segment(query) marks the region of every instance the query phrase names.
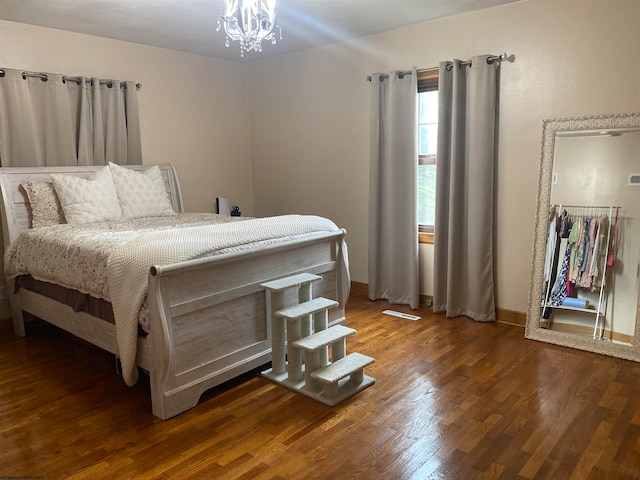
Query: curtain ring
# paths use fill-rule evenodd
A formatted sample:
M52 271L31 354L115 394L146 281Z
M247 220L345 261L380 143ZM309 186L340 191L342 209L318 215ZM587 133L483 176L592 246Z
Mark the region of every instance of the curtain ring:
M6 73L5 72L4 70L0 69L0 78L4 77Z
M77 77L71 77L63 76L62 79L63 84L67 84L65 83L70 82L77 84L77 85L81 85L81 79Z
M39 78L42 82L46 82L48 81L48 77L46 74L42 73L35 73L24 71L23 73L22 71L22 76L23 80L27 80L27 77Z

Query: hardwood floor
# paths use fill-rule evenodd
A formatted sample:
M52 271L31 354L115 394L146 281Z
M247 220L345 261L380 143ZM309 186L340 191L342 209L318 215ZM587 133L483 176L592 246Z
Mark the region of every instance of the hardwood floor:
M464 318L447 319L422 309L415 313L397 305L391 308L421 315L422 320L412 321L381 314L390 305L353 294L347 309L347 323L359 332L349 340L347 348L375 357L377 362L366 370L378 383L335 407L328 407L253 375L206 393L196 408L165 422L152 416L148 391L142 384L128 388L116 373L113 357L47 325L31 328L27 339L15 338L11 332L0 332L0 478L35 476L44 479L202 478L207 479L541 479L640 479L640 364L527 340L521 327L499 324L480 324Z

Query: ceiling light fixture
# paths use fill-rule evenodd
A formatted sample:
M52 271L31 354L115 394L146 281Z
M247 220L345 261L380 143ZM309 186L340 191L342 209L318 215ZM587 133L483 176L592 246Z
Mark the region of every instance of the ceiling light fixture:
M225 13L219 17L217 31L223 27L226 35L225 46L230 47L230 41L240 41L241 58L245 51L262 52L262 40L271 40L272 44L276 44L276 30L282 40L280 27L276 23L277 18L276 5L276 0L225 0Z

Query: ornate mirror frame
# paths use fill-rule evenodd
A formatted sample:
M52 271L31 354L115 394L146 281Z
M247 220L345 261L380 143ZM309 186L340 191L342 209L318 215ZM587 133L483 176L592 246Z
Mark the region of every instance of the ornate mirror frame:
M543 129L538 191L533 248L530 291L525 337L531 339L636 361L640 361L640 294L636 311L635 331L632 345L617 344L606 340L596 339L583 335L561 332L540 327L542 289L543 283L546 241L548 226L548 214L550 206L555 141L557 132L592 130L632 129L640 127L640 113L628 114L544 120Z

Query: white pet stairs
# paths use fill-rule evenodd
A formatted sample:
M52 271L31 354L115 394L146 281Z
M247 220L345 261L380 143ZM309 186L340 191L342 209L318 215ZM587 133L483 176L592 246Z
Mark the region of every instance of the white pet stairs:
M346 354L346 338L357 331L339 324L328 328L328 311L339 304L335 301L321 297L312 299L312 283L323 278L316 275L303 273L261 284L266 292L266 302L267 316L271 321L272 343L272 368L261 373L268 379L323 403L332 406L374 384L375 379L364 374L364 368L376 361L372 358L358 353ZM292 288L298 288L298 303L285 308L285 292ZM332 353L329 359L329 345Z

